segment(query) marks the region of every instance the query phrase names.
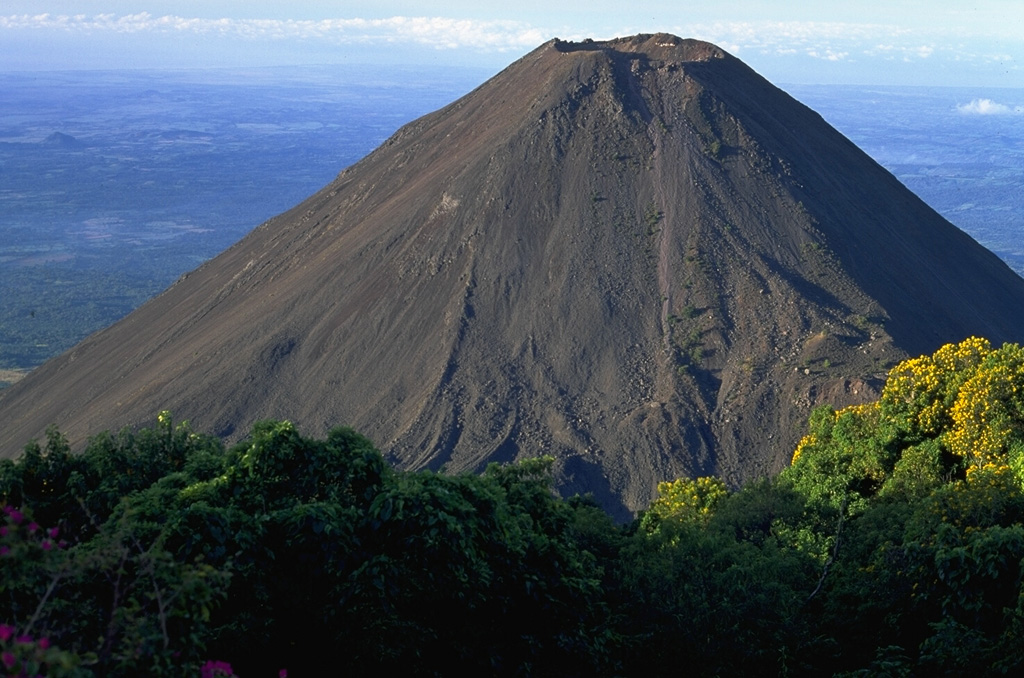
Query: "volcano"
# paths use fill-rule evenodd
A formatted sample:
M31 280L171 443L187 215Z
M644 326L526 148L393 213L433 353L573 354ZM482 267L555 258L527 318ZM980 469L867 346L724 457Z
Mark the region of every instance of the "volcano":
M77 445L101 430L148 424L163 409L203 431L238 440L258 419L290 419L307 436L348 424L370 437L395 464L409 469L479 470L489 463L551 453L561 492L588 492L619 517L648 505L660 480L713 473L736 485L786 465L812 406L873 401L889 366L974 334L996 342L1024 340L1024 280L959 229L947 222L816 114L713 44L658 34L605 41L547 42L456 102L408 125L301 205L269 221L113 326L40 367L0 396L0 451L11 457L53 422Z

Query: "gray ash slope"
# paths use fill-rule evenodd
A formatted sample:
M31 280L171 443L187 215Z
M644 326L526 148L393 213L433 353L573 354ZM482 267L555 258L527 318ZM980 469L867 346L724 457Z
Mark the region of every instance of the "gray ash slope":
M811 406L823 402L841 405L873 399L887 369L898 360L974 334L999 342L1024 340L1024 279L928 207L818 116L716 46L662 34L604 42L546 43L455 103L410 124L306 202L270 221L124 319L43 366L0 395L0 450L9 457L54 421L77 443L102 429L146 424L163 408L200 429L236 439L260 418L290 419L311 436L343 423L364 432L401 467L476 471L491 462L552 453L562 492L591 492L617 516L647 505L658 481L685 475L718 474L734 484L777 470L787 463Z

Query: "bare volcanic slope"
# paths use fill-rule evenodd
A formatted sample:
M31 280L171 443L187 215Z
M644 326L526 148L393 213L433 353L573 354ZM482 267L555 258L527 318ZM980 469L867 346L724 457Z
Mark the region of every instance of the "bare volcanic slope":
M786 464L809 409L820 401L842 404L874 398L879 379L895 361L977 333L998 342L1024 340L1024 280L926 205L816 115L714 45L657 34L603 42L546 42L464 98L409 125L306 202L269 222L120 322L38 369L0 397L3 454L10 456L54 422L76 442L102 429L147 423L163 408L207 431L238 438L259 418L288 418L311 436L343 423L363 431L402 467L460 470L542 453L554 454L563 491L590 491L620 516L647 504L657 481L689 474L718 474L735 484Z

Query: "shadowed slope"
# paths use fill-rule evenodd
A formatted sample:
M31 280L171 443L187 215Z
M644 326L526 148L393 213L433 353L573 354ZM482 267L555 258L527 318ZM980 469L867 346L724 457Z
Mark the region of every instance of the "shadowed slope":
M341 423L355 426L406 468L480 469L488 462L552 452L564 491L590 491L619 516L648 504L657 481L682 475L718 473L734 484L786 464L810 406L821 401L841 404L872 399L879 379L894 361L976 333L997 341L1024 339L1024 280L932 210L817 116L715 46L658 34L605 42L546 43L456 103L412 123L305 203L270 221L116 325L43 366L0 396L1 448L8 456L54 421L76 441L103 428L140 424L166 408L204 430L237 437L259 418L288 418L313 436Z

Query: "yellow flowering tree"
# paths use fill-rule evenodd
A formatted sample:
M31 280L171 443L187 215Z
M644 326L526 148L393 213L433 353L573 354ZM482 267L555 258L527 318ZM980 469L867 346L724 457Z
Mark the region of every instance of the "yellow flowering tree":
M986 339L972 337L956 344L946 344L933 354L905 361L891 370L879 402L834 411L826 407L812 414L807 435L798 443L788 475L810 498L837 506L845 502L855 506L858 501L875 494L922 495L945 480L963 479L972 470L1012 468L1019 484L1024 478L1024 349L1013 343L994 350Z
M884 440L878 436L879 412L877 403L849 407L836 411L827 406L816 409L809 420L809 433L798 443L791 466L784 475L798 491L816 505L857 510L864 498L875 494L892 469L891 453Z
M1007 462L1009 453L1024 440L1024 366L1024 349L1014 344L1008 344L995 351L991 352L963 384L951 409L952 424L944 437L944 442L951 452L964 459L968 467L982 467L993 464L1000 465Z
M957 344L945 344L932 355L904 361L891 370L878 405L886 428L890 434L913 441L936 436L951 424L952 417L951 410L961 387L975 372L992 350L990 343L983 338L971 337Z
M706 525L719 502L728 495L727 487L721 479L714 477L702 477L694 479L682 478L669 482L658 483L658 496L641 518L641 527L648 532L657 531L661 524L668 521L686 525L702 526Z
M985 665L990 675L1019 673L1024 662L1020 639L1024 633L1024 394L1024 349L1012 343L995 349L986 340L974 337L940 348L933 354L902 362L891 371L878 402L835 411L827 407L816 410L783 478L806 499L815 534L833 536L812 599L820 599L838 638L865 627L863 618L847 624L851 600L861 601L861 613L880 622L877 634L861 648L850 646L850 664L866 669L846 675L873 675L896 668L922 675L972 675Z

